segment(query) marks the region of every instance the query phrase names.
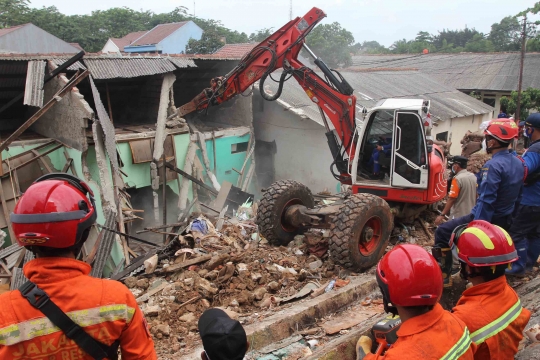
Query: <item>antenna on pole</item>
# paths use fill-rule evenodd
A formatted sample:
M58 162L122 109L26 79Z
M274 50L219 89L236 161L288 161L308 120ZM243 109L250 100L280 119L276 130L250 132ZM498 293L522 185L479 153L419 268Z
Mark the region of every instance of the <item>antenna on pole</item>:
M293 12L292 8L293 4L293 0L290 0L290 11L289 16L291 21L293 18Z
M192 2L194 3L193 12L193 16L195 16L195 0Z

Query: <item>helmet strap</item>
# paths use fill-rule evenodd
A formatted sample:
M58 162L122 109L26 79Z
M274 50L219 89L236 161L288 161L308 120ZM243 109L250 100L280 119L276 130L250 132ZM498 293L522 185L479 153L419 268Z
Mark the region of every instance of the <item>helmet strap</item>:
M467 271L467 264L463 262L460 262L461 268L460 273L460 277L465 280L471 279L472 278L477 277L481 275L479 272L473 272Z

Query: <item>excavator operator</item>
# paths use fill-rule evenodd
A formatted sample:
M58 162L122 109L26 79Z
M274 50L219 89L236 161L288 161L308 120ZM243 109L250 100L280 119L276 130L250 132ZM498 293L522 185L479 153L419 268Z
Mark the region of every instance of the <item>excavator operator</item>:
M35 254L36 258L24 266L24 274L29 280L18 289L0 295L0 360L25 359L47 360L52 359L118 359L118 347L123 360L156 360L154 345L145 320L132 293L121 283L89 276L91 268L89 264L76 259L97 217L93 193L86 183L71 175L60 173L51 173L38 178L27 190L17 203L11 216L13 231L19 244Z
M434 256L442 267L444 287L452 287L452 254L449 244L452 233L457 226L469 223L474 220L484 220L508 230L515 209L521 198L525 168L522 162L508 150L510 143L517 136L518 128L515 122L504 119L496 119L491 121L484 132L487 152L492 155L492 159L485 164L481 171L481 182L478 191L478 199L470 214L451 220L439 226L435 233L435 244L432 250Z
M472 359L475 346L470 340L469 331L463 322L452 314L444 310L438 302L442 294L442 280L440 268L436 261L428 252L418 245L405 244L396 246L382 258L378 264L376 272L377 281L382 292L385 311L400 316L402 323L397 333L398 337L397 341L389 347L384 356L384 360L411 359L439 359L458 360ZM372 341L368 336L362 336L359 340L357 346L357 360L375 360L379 357L371 352Z
M523 331L529 321L531 314L528 310L522 307L519 297L506 281L505 271L511 263L516 261L518 257L513 241L507 232L500 227L481 220L476 220L467 225L463 225L456 228L451 241L453 250L457 253L461 266L461 276L471 282L473 286L465 290L453 310L454 315L464 322L471 333L471 339L477 346L474 357L479 360L485 359L498 360L513 359L517 352L519 344L523 337Z

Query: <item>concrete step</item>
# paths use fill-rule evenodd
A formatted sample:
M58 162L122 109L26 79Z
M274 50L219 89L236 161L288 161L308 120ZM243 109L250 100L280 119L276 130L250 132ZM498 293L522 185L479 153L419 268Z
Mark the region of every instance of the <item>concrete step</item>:
M250 350L259 350L271 344L276 343L289 337L298 331L311 327L320 319L324 317L338 312L348 306L364 298L377 288L376 280L373 275L364 274L356 277L351 277L351 282L346 286L335 291L329 292L312 299L304 300L290 307L279 310L274 314L260 322L245 326L245 328L250 344ZM200 354L203 349L199 347L188 355L183 356L179 359L193 359L200 358Z

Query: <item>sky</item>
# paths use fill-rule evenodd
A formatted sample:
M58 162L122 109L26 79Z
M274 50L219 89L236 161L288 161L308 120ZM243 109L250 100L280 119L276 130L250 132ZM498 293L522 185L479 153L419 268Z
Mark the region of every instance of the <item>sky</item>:
M405 38L409 40L414 38L419 31L427 31L434 35L441 29L475 28L480 32L488 33L492 24L500 21L503 17L516 14L534 4L535 0L366 0L292 0L293 17L305 15L312 7L318 7L327 13L327 17L322 23L338 22L345 28L353 33L356 42L375 40L386 46L390 46L394 41ZM31 0L30 7L55 6L64 14L89 14L95 10L105 10L112 7L129 7L136 10L150 10L156 13L168 12L179 6L187 7L189 13L199 17L220 20L226 27L249 34L263 28L272 28L277 29L286 23L289 19L290 0L96 0L86 1L60 0Z

